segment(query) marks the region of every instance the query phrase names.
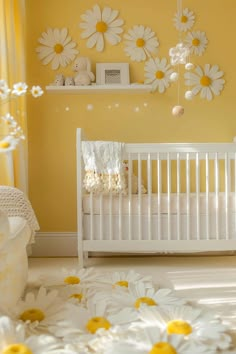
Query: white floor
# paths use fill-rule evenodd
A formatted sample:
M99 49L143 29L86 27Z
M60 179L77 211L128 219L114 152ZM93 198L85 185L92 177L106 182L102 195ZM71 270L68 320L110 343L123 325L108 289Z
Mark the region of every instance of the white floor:
M89 266L95 267L98 271L105 272L119 270L132 269L140 273L152 275L154 282L161 286L175 289L178 295L214 310L225 321L230 325L235 347L236 347L236 255L229 256L172 256L125 257L93 258L89 260ZM73 268L77 266L78 262L77 258L29 258L29 285L36 282L40 274L52 274L58 271L59 267Z

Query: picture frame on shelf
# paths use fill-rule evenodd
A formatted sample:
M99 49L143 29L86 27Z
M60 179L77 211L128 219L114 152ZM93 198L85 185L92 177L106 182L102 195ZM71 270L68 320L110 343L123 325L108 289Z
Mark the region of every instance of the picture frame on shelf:
M96 66L96 84L99 85L129 85L130 83L129 67L129 63L97 63Z

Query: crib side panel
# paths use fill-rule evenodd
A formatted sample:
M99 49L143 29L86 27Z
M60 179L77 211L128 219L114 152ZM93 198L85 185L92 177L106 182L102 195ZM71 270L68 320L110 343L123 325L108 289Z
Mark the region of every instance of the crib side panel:
M199 143L197 144L125 144L126 177L127 187L126 192L117 194L91 193L87 194L83 202L83 221L84 233L82 237L87 243L87 249L90 241L93 242L93 251L96 244L115 241L115 247L119 252L119 246L123 249L122 243L134 241L131 251L135 251L137 245L143 242L158 242L166 244L165 242L180 241L183 249L194 251L196 241L210 241L212 250L217 247L215 241L236 241L236 143ZM155 250L165 251L161 247ZM230 245L229 249L235 246Z

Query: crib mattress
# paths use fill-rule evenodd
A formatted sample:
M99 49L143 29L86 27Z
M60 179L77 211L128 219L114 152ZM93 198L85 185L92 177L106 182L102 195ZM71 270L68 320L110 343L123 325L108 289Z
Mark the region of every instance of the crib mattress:
M95 215L104 214L109 214L118 215L120 210L121 215L128 215L130 209L132 215L136 215L140 214L144 215L161 213L162 214L168 214L169 211L172 214L178 214L178 208L180 214L188 214L188 196L184 193L178 195L173 193L171 193L169 197L168 194L161 194L158 199L158 194L143 194L140 196L136 194L130 196L111 196L107 195L99 196L93 195L92 199L89 194L83 195L83 210L84 214L91 214L91 212ZM189 212L196 215L198 204L200 214L206 214L207 209L210 213L215 213L218 205L218 211L225 211L227 205L230 213L236 213L236 200L235 193L231 192L228 196L227 201L226 198L225 193L219 193L218 196L214 193L209 193L208 201L205 193L199 194L199 199L195 193L190 194L189 201ZM207 202L210 207L207 208Z

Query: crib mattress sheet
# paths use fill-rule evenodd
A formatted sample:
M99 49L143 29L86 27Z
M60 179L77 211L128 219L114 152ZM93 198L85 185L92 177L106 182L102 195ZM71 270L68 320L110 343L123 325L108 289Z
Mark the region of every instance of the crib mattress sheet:
M148 194L138 195L124 196L111 196L107 195L99 196L93 195L92 199L89 194L84 195L82 203L84 214L91 214L91 210L94 215L104 214L110 214L110 210L113 215L118 215L120 213L124 215L128 215L130 209L133 216L137 214L148 215L149 213L149 208L151 214L168 214L169 211L172 214L178 214L178 208L180 214L188 214L188 199L187 194L183 193L179 194L179 197L177 194L171 193L169 197L168 194L161 194L158 199L158 194L152 194L149 196ZM218 193L218 199L215 193L209 193L208 201L205 193L199 194L199 199L195 193L190 194L189 201L189 210L191 214L196 214L198 205L200 214L206 214L207 210L215 214L218 204L218 211L225 211L227 205L230 213L236 213L236 197L234 192L231 192L226 199L225 193ZM207 203L209 204L209 208L207 208ZM150 209L149 206L149 199L150 201Z

